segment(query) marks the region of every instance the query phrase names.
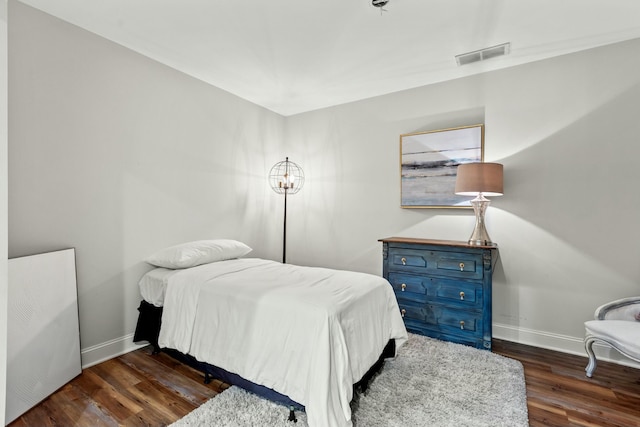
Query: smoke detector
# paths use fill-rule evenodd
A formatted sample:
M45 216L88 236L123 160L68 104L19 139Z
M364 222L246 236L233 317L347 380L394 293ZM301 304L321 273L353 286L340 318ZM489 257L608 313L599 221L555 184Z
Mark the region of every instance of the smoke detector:
M506 43L498 45L466 53L455 56L456 61L459 67L460 66L489 59L496 57L503 56L509 54L510 50L510 43Z

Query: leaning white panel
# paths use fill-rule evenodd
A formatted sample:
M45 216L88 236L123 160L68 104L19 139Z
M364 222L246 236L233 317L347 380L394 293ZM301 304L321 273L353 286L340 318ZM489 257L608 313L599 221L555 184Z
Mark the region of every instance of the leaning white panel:
M75 260L75 249L68 249L54 252L11 259L8 262L8 308L6 418L7 425L72 379L81 373L80 345Z

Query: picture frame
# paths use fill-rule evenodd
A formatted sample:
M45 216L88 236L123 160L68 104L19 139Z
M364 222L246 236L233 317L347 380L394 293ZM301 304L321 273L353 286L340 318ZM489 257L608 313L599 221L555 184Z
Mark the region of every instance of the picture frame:
M471 198L467 196L459 196L454 193L457 174L457 165L465 163L483 162L484 157L484 124L472 125L446 129L420 132L400 135L401 208L472 208L470 202Z

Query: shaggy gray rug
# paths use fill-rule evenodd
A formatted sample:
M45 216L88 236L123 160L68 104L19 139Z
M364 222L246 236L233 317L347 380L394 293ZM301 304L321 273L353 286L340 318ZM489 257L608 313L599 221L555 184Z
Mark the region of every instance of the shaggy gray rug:
M400 349L397 358L385 362L384 369L375 377L366 393L356 397L352 403L354 426L363 427L427 426L432 427L528 427L528 418L523 368L520 362L486 351L416 335L409 333L409 340ZM295 412L298 419L296 424L287 421L289 412L287 408L256 396L234 386L221 393L169 427L254 427L261 426L280 427L307 427L305 414L299 411Z

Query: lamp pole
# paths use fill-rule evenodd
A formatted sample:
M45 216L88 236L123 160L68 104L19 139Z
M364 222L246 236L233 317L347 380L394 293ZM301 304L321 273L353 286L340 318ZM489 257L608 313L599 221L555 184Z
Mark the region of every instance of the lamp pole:
M287 219L287 197L288 189L289 188L285 187L284 192L284 214L283 235L283 249L282 260L283 264L286 263L286 241Z

